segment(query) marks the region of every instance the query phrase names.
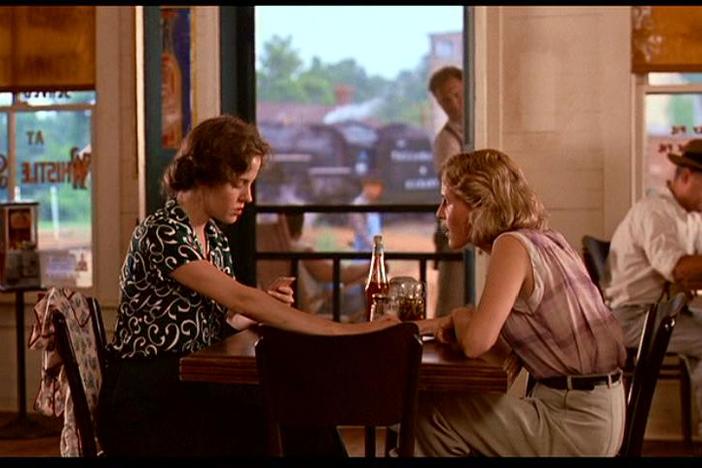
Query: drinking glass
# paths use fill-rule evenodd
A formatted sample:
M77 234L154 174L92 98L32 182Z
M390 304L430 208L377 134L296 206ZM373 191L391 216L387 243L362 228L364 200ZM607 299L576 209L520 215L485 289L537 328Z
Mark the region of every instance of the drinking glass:
M398 318L403 321L416 320L420 320L426 318L426 289L424 283L408 276L392 278L389 282L389 289L388 294L390 298L391 308L396 310Z

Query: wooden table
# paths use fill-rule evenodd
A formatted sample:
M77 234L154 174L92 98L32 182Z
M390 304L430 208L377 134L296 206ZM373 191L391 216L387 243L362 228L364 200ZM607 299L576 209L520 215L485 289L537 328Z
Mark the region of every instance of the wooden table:
M476 391L506 392L513 382L518 373L509 369L506 363L491 357L473 359L468 358L444 345L429 339L424 344L419 380L419 391L455 392ZM240 332L216 344L180 359L180 378L184 381L192 381L239 384L259 384L254 345L259 335L255 328Z

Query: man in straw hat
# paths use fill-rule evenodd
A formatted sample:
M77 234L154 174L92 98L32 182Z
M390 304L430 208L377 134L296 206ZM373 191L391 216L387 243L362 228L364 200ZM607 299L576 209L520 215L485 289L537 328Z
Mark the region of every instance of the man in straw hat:
M651 194L638 202L632 207L616 230L612 238L607 264L609 274L603 281L605 296L616 317L620 320L624 332L625 346L637 347L646 312L651 304L655 303L671 284L694 280L702 280L702 203L702 139L695 139L688 142L681 154L669 154L668 158L676 165L673 179L667 182L667 187ZM702 410L702 367L699 363L702 356L702 322L688 314L681 314L676 323L668 350L690 357L692 376L698 410ZM702 426L697 430L702 433Z

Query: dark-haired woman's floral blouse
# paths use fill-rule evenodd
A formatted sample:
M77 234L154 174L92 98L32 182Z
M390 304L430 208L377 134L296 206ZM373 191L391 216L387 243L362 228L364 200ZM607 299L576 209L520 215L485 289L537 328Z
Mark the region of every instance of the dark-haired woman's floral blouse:
M120 274L120 300L116 330L111 346L116 355L122 358L140 358L164 355L182 355L196 351L222 339L227 326L226 317L227 309L213 300L184 286L169 276L172 271L189 262L204 259L203 251L186 214L174 199L169 199L163 207L147 217L133 232L131 243ZM209 250L209 261L222 271L231 276L233 269L231 254L226 237L213 221L209 221L205 229Z

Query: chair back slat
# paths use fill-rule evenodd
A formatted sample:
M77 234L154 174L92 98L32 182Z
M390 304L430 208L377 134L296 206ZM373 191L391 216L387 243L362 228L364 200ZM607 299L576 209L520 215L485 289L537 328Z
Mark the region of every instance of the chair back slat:
M84 297L88 307L88 324L78 322L76 309L67 312L72 317L66 317L61 309L50 304L51 318L54 328L56 349L61 358L70 391L79 443L80 456L89 457L99 456L100 450L97 440L93 413L106 364L105 347L106 343L105 332L99 302L93 297ZM74 298L80 293L69 291ZM67 321L72 320L72 325Z
M597 287L601 294L603 294L601 285L601 281L605 278L606 267L606 263L610 248L610 242L593 237L593 236L586 235L582 237L583 257L586 268L593 282Z
M74 414L80 440L80 445L81 455L87 457L93 457L97 456L97 446L95 442L95 432L83 383L79 369L79 365L72 345L70 340L70 336L64 315L60 313L55 313L52 318L55 329L58 350L62 357L64 369L71 393L71 397L73 401Z
M278 425L335 426L339 425L388 426L400 423L399 455L412 456L417 386L422 349L422 343L415 324L406 321L379 331L357 335L325 336L297 333L264 327L262 336L256 344L256 356L269 426L269 452L281 456Z
M686 304L687 299L684 293L680 293L668 300L662 299L648 313L628 396L624 438L620 452L620 456L640 456L650 408L659 374L677 317Z
M659 305L658 303L651 305L646 313L642 327L638 346L636 349L635 357L633 362L634 370L636 369L636 365L642 358L645 359L645 355L650 352L651 344L656 329ZM629 401L631 390L626 400Z
M102 314L101 307L97 299L93 297L86 297L90 310L91 321L93 326L93 330L95 337L96 349L101 372L104 373L107 363L106 349L107 343L107 339Z

